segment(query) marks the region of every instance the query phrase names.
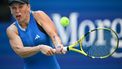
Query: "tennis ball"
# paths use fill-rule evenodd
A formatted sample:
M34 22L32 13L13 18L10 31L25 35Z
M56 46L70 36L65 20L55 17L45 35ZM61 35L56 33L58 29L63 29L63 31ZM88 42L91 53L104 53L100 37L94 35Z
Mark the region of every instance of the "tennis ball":
M64 27L68 26L70 21L69 20L67 17L62 17L60 20L60 24Z

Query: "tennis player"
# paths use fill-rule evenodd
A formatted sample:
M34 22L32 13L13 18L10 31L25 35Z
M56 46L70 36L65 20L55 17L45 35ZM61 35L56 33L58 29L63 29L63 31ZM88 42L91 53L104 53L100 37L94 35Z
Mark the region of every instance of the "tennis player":
M62 54L66 52L64 51L63 50L63 46L60 39L58 35L55 27L53 23L47 14L46 14L42 11L36 11L32 12L30 9L30 4L29 0L9 0L9 5L11 12L11 13L16 20L16 21L9 26L6 31L10 42L10 44L12 48L18 55L22 57L24 61L24 65L23 69L60 69L60 67L54 55L55 53L58 54ZM56 50L56 51L52 48L53 44Z

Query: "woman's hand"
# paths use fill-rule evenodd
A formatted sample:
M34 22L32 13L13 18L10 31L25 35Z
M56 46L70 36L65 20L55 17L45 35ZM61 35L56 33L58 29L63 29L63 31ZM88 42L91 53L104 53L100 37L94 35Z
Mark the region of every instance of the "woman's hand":
M54 53L59 54L65 54L66 52L63 48L65 47L61 44L57 46L56 47L56 51L55 49L56 52Z
M48 56L54 55L55 53L55 49L54 49L51 47L47 45L39 45L40 49L40 51L44 54Z

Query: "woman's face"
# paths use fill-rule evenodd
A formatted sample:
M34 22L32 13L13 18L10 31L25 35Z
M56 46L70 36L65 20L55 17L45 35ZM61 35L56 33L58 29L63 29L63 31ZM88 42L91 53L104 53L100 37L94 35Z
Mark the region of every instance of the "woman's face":
M25 22L27 21L25 20L29 19L26 17L29 17L30 9L30 4L25 4L17 3L13 3L10 7L11 13L16 20L19 20L17 21L21 23Z

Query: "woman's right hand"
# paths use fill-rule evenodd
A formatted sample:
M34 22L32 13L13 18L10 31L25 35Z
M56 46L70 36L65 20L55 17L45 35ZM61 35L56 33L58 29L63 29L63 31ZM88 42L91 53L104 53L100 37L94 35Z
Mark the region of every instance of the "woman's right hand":
M51 47L47 45L39 45L40 49L40 51L44 54L48 56L54 55L55 53L55 49L54 49Z

